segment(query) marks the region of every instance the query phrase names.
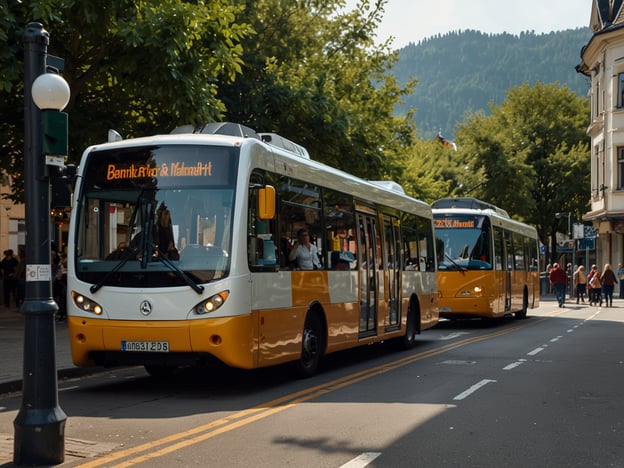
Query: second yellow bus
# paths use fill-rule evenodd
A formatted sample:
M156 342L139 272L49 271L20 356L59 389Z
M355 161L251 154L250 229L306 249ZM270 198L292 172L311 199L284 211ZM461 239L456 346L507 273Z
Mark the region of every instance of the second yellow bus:
M432 205L437 242L439 303L440 316L446 318L476 317L495 318L514 313L516 318L525 318L529 309L539 306L538 234L534 227L511 219L506 210L473 198L445 198L437 201Z

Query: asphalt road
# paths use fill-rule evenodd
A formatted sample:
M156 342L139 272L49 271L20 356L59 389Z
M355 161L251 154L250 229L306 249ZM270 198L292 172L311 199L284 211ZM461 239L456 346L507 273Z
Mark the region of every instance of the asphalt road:
M418 346L409 352L398 352L387 346L371 346L327 357L320 374L307 380L293 380L284 367L248 372L219 368L185 371L169 382L152 379L140 368L119 370L60 382L59 401L67 416L65 466L114 466L293 467L586 467L624 467L622 433L624 429L624 300L620 307L604 308L571 305L561 310L552 301L529 313L528 320L474 321L444 322L420 336ZM10 467L12 424L20 404L20 394L0 396L0 464Z

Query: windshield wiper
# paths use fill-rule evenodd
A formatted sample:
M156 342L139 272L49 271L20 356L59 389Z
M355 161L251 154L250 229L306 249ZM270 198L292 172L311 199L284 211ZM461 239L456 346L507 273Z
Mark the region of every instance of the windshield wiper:
M163 256L159 255L155 257L172 270L175 275L186 283L198 294L202 294L204 290L204 286L200 285L196 283L181 269L174 263L169 259Z
M457 267L457 269L463 272L467 271L467 268L464 267L458 264L446 253L445 252L445 256L453 265Z
M122 268L128 261L132 256L128 253L132 252L130 248L128 248L125 253L125 257L119 262L115 266L112 270L108 271L104 276L98 283L91 286L90 288L90 292L93 293L97 292L110 278L114 274Z
M204 290L204 286L197 284L181 269L169 259L159 255L159 256L154 257L170 268L177 277L187 284L198 294L202 294ZM117 272L131 259L135 257L137 251L132 251L132 249L127 249L125 257L96 284L92 285L90 288L90 293L95 293Z

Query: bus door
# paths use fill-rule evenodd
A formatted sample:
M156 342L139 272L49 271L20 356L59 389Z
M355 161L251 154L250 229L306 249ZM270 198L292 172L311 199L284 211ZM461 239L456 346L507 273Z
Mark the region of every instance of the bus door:
M512 240L512 233L509 231L503 231L504 235L505 249L505 269L504 282L505 280L504 289L505 299L504 312L511 312L512 284L512 274L514 267L514 254Z
M400 315L401 293L400 275L401 273L399 256L401 249L398 233L399 222L398 218L384 214L382 218L383 226L384 248L383 253L384 257L383 262L384 269L387 273L386 296L388 307L387 327L394 328L400 325Z
M378 299L379 289L377 278L377 266L381 258L379 250L380 242L377 236L377 216L374 214L369 214L357 212L358 238L358 261L360 289L360 319L359 332L360 336L368 336L376 334L377 303Z

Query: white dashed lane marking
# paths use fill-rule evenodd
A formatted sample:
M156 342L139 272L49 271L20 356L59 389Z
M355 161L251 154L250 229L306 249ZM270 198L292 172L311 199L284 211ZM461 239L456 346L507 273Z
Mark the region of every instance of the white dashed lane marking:
M497 381L495 380L488 379L484 379L479 382L453 398L455 400L462 400L464 399L481 388L489 383L494 383Z

